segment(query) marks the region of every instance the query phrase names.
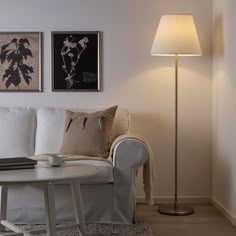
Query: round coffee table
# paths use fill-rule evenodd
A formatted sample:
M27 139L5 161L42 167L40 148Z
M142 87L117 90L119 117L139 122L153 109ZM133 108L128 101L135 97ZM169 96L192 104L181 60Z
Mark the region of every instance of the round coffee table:
M73 165L68 163L62 166L58 167L51 167L45 164L40 163L33 169L10 170L4 171L0 171L1 198L0 203L0 218L1 230L5 230L5 227L13 231L14 233L6 235L21 236L33 236L33 233L43 233L43 231L46 231L48 236L56 236L56 229L64 229L74 227L78 227L78 228L83 236L85 235L85 226L83 209L80 190L80 180L84 179L97 173L97 168L93 166L80 164L75 164L73 161ZM7 192L9 185L15 185L18 184L39 184L43 186L44 192L45 205L46 215L46 220L47 228L44 230L40 229L36 230L25 231L6 220L7 206ZM54 185L59 183L69 183L71 186L72 195L73 199L73 204L76 221L77 223L63 226L56 226L55 200L54 193Z

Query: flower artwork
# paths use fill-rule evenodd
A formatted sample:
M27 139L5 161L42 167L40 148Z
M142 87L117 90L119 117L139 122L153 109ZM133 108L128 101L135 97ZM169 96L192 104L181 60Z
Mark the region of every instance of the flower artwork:
M0 33L0 91L40 91L41 88L40 83L40 50L39 46L40 42L40 33Z
M71 88L76 83L80 83L80 79L76 80L76 69L75 69L79 62L81 54L82 54L85 49L86 51L87 45L89 42L88 37L85 37L81 39L81 40L77 42L73 42L73 37L71 34L68 38L67 36L64 42L63 41L64 46L62 47L61 54L63 62L62 68L65 72L66 89L67 88ZM66 57L68 57L67 59L66 61Z
M53 55L53 91L99 91L99 36L98 32L56 32L52 33Z

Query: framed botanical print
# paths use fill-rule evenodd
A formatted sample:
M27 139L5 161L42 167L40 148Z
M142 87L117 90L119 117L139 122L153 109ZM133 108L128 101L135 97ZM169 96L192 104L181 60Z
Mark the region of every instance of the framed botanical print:
M41 91L41 32L0 32L0 91L13 91L17 92L26 91L30 92L37 91Z
M52 91L63 91L67 92L76 91L100 91L100 82L99 41L100 36L99 32L89 31L80 31L76 32L52 32L51 39L52 37Z

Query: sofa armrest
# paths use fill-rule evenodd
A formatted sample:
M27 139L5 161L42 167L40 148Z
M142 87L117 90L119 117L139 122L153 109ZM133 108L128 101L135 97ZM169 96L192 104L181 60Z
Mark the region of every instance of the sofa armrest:
M148 159L148 148L144 141L137 136L133 135L122 135L115 139L112 145L112 152L111 154L114 167L114 174L115 182L119 181L117 182L120 184L129 184L133 182L138 168L144 165L144 164Z
M138 168L145 164L148 160L149 156L148 148L144 141L140 138L134 135L127 134L117 137L112 145L110 155L112 158L114 169L114 181L113 188L114 194L113 205L114 209L119 209L118 213L113 215L113 221L130 221L130 219L134 219L129 223L133 223L136 221L135 212L135 180Z

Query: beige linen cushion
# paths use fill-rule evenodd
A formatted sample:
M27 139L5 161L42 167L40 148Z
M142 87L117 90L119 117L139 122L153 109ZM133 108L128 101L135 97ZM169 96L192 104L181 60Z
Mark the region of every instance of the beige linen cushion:
M111 143L111 133L113 121L117 108L117 106L115 106L105 110L92 113L75 112L67 111L66 112L65 127L62 145L59 154L74 154L88 156L107 158L109 154L109 151Z

